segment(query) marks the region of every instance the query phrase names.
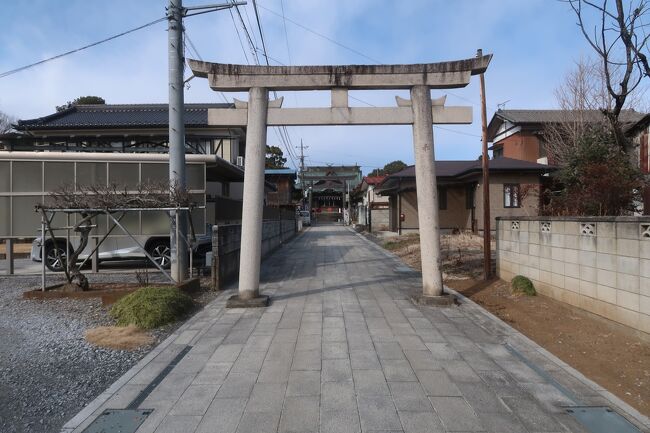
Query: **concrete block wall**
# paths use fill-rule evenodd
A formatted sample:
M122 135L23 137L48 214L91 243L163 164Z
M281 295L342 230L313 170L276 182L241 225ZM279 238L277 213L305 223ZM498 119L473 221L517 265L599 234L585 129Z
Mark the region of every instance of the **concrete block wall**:
M650 334L650 217L503 217L497 219L497 274L501 278L508 281L518 274L531 279L540 293L641 331Z
M213 226L212 239L212 262L211 267L212 285L214 289L218 290L222 288L224 283L233 279L239 275L239 263L241 243L241 224L230 224ZM295 219L288 219L263 221L262 244L262 259L295 235L297 225Z

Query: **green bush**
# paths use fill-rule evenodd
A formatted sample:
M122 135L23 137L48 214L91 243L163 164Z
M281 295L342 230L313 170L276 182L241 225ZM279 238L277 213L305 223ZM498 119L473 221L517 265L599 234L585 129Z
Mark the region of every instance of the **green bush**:
M144 287L128 295L116 302L110 310L110 314L117 322L118 326L134 325L144 329L152 329L178 320L187 314L194 307L194 300L174 287Z
M536 292L535 288L531 280L526 277L518 275L512 279L511 284L513 293L522 293L528 296L535 296Z

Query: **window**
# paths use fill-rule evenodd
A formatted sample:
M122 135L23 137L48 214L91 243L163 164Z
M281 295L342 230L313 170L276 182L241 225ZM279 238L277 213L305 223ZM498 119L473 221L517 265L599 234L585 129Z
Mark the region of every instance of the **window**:
M520 184L504 184L503 189L504 187L504 208L519 208L520 206L519 194L520 194Z
M444 187L438 187L437 192L438 192L438 196L439 210L446 210L447 208L447 189Z
M471 184L473 185L468 185L466 188L466 209L474 209L475 205L475 185Z

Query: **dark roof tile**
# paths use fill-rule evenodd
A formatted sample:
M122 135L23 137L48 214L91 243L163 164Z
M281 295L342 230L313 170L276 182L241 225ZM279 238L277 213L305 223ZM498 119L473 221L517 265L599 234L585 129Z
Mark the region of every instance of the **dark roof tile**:
M168 127L168 104L137 104L115 105L105 104L107 105L77 105L65 110L44 117L18 121L15 129L22 130L32 129L103 128L132 127ZM185 104L185 125L192 127L208 127L208 108L221 108L233 106L230 104Z

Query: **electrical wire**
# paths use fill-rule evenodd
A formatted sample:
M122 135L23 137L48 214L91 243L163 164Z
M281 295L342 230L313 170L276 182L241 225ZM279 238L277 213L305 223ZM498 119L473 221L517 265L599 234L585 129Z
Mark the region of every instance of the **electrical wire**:
M186 29L184 27L183 32L183 40L184 48L188 51L192 51L199 60L203 61L203 58L198 51L198 50L192 41ZM230 103L230 102L224 93L225 92L219 91L219 94L224 102L225 103ZM185 81L187 83L193 76L189 78L189 79ZM187 45L185 42L189 43L189 50ZM188 69L190 65L187 61L187 63Z
M291 57L291 53L288 34L287 30L285 13L284 10L284 0L280 0L281 9L282 15L284 32L287 51L289 63L290 65L293 63Z
M277 128L278 134L290 158L293 165L297 169L295 161L297 158L293 151L293 144L290 135L285 125ZM265 63L270 67L268 52L266 45L256 0L252 0L257 26L259 32ZM273 93L275 98L278 98L277 92L274 89Z
M344 44L324 34L314 30L298 22L287 17L284 12L280 13L264 6L259 5L260 8L282 19L286 26L286 21L287 21L306 31L324 39L336 45L360 56L381 65L386 63L367 55L360 51ZM468 98L446 90L446 93L457 98L465 101L475 106L480 108L480 104ZM489 107L496 111L495 107L491 106Z
M109 37L92 43L66 52L54 56L40 61L29 64L24 66L0 73L0 79L28 69L62 58L67 56L99 45L137 31L151 26L168 19L166 16L131 29Z

